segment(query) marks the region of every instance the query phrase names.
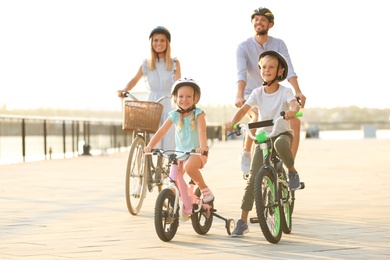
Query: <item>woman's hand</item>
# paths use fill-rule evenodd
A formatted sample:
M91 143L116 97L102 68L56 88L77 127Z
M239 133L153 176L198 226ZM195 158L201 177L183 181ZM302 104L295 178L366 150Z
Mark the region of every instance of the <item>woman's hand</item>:
M147 146L145 147L144 148L144 153L150 153L152 150L152 148L148 146Z

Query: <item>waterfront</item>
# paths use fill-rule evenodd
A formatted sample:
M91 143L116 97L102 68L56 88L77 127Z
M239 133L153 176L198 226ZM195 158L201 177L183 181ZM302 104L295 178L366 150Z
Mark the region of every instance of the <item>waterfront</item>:
M50 138L50 147L52 152L51 154L47 154L45 159L42 138L40 137L29 137L26 150L28 151L27 155L25 159L26 162L43 160L48 159L59 159L77 157L83 153L83 146L85 143L83 140L78 142L77 152L72 152L71 143L67 143L67 147L70 149L64 154L62 151L63 142L62 137L54 137L56 136ZM0 138L0 164L20 163L24 161L21 155L21 137L3 137ZM364 132L363 130L344 130L332 131L319 131L319 140L356 140L365 139ZM111 153L117 151L123 151L127 146L121 146L118 148L111 148L110 138L101 134L100 136L92 138L91 149L90 151L91 155L98 155L106 153ZM376 131L374 139L390 139L390 130L384 130L380 129ZM301 139L305 139L305 132L301 132Z

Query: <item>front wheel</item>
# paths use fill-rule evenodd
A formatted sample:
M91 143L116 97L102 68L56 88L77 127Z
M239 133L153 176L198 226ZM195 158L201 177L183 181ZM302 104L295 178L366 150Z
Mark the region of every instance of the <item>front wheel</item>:
M175 200L175 196L174 192L170 189L163 189L159 194L156 201L155 208L154 217L155 229L158 236L161 240L167 242L173 239L177 231L179 223L179 217L178 212L174 212Z
M192 225L196 233L200 234L201 235L207 234L207 233L210 229L212 225L213 219L213 212L212 214L213 206L213 202L207 204L211 205L211 209L209 211L202 208L197 212L192 213L191 217ZM200 198L201 192L198 187L197 189L196 187L195 194L196 196Z
M281 225L282 231L286 234L290 234L292 230L292 212L294 204L292 192L293 193L295 191L289 191L288 187L283 185L284 184L280 184L279 189L279 198L281 207Z
M260 170L260 172L256 175L255 179L254 190L256 209L257 214L259 223L264 236L270 243L278 243L280 240L282 235L281 222L281 213L279 205L276 199L276 192L274 184L275 179L273 173L268 170Z
M141 208L146 194L147 172L147 161L143 152L145 146L145 142L143 138L138 135L132 142L130 150L127 164L126 175L126 200L128 211L133 215L137 215Z

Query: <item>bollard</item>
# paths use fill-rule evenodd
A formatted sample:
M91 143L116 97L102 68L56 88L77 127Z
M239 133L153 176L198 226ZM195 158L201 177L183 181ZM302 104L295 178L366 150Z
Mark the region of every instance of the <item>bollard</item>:
M91 155L90 151L90 147L91 148L89 144L84 144L83 147L83 151L82 155L86 155L90 156Z

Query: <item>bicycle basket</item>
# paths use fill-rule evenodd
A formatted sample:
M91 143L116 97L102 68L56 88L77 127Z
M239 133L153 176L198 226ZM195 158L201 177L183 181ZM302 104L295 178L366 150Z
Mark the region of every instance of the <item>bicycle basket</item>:
M163 108L162 104L156 102L127 100L123 102L123 122L122 129L126 131L131 132L135 130L142 131L149 133L154 133L158 130L162 113Z

